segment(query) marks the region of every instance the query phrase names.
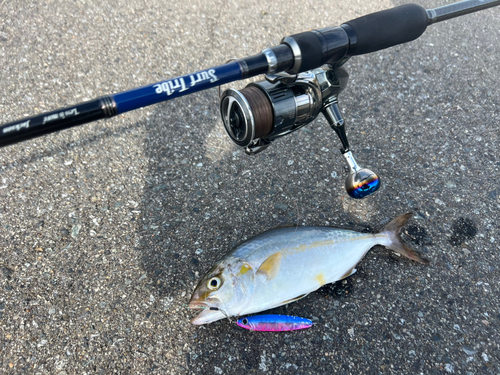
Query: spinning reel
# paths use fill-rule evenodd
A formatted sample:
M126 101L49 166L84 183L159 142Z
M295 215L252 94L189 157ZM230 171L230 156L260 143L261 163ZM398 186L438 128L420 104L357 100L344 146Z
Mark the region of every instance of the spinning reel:
M325 66L295 75L284 74L266 75L264 81L249 84L243 90L228 89L223 92L220 98L220 109L225 129L233 142L239 146L244 147L247 154L254 155L266 149L276 139L293 132L313 121L321 112L340 139L342 146L340 150L347 162L350 172L345 182L346 190L351 197L358 199L363 198L377 191L380 186L380 180L377 174L365 168L360 168L352 155L346 134L344 121L338 106L338 95L347 87L348 73L343 67Z

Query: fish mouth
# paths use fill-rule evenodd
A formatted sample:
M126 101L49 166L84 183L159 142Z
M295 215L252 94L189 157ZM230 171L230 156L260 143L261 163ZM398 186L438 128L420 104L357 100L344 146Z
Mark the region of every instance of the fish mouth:
M198 310L202 310L198 315L191 320L191 323L195 325L201 325L210 323L215 321L220 320L226 317L218 308L215 304L204 301L196 301L191 300L188 306L189 309Z
M190 321L194 325L201 325L211 323L225 318L226 317L221 311L217 310L204 309L195 317Z

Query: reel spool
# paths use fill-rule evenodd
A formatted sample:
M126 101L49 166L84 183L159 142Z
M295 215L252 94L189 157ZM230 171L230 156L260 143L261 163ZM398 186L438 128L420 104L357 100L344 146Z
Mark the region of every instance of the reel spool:
M246 147L247 154L255 154L268 147L271 142L280 137L295 131L315 119L321 110L321 92L317 86L304 80L296 80L296 76L275 75L277 76L266 76L266 81L251 83L242 90L228 89L223 92L220 98L220 109L225 129L232 141L239 146Z
M375 192L380 186L380 178L374 172L358 166L350 150L345 130L344 121L338 107L338 96L347 85L348 75L346 69L327 66L295 75L282 74L276 75L266 75L266 80L249 84L243 90L226 89L220 97L220 110L225 129L232 141L240 147L245 147L246 154L253 155L266 149L275 139L294 132L315 119L321 111L342 142L341 152L346 159L350 169L350 173L345 182L346 190L351 197L358 199L363 198Z

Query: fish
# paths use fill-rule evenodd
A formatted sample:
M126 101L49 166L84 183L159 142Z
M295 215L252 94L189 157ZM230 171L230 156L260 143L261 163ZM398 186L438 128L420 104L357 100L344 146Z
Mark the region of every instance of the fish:
M237 325L243 328L254 331L265 331L269 332L288 331L310 328L313 324L311 320L295 316L277 315L257 315L255 316L247 317L240 319L236 322Z
M429 264L428 260L422 257L418 253L404 245L399 236L401 229L413 214L409 213L394 218L380 233L362 233L350 230L327 227L294 227L273 229L260 234L242 243L231 251L212 267L199 282L193 293L188 308L202 311L190 321L193 325L199 325L211 323L227 317L249 315L298 301L324 285L341 280L351 275L356 271L355 267L370 249L376 245L382 245L410 259L423 264Z

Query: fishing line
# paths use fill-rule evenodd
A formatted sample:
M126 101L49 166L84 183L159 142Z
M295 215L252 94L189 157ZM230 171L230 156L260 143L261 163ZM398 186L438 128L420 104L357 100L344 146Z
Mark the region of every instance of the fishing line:
M225 311L219 308L215 307L210 307L210 310L216 311L220 311L229 321L232 325L232 321L229 316Z
M294 238L295 235L298 229L299 223L299 211L297 203L297 201L292 199L292 200L294 203L296 210L296 224L295 229L293 233L293 234L285 247L285 250L287 250L289 245Z

